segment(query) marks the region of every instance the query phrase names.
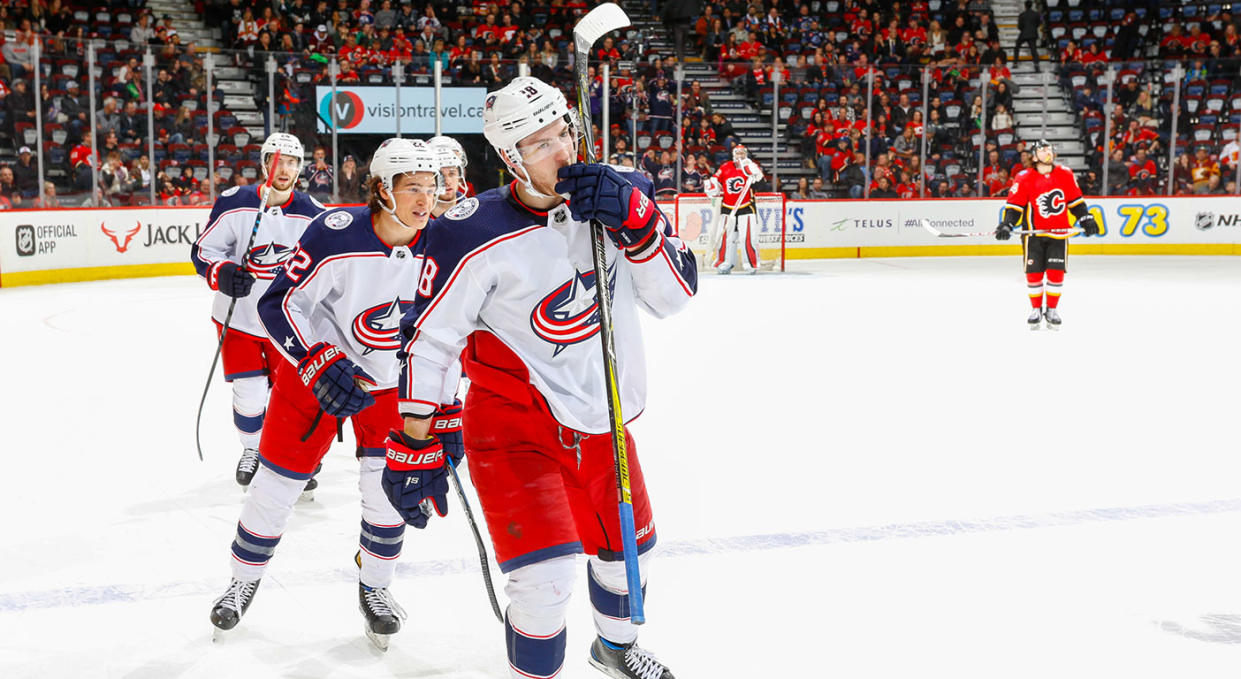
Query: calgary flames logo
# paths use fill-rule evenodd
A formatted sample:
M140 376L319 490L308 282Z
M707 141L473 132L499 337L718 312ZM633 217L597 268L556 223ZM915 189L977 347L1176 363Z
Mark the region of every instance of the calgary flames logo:
M135 222L135 226L131 229L127 229L123 231L115 231L108 228L106 222L101 222L101 230L113 243L118 253L122 253L126 252L133 237L138 233L141 228L140 222Z
M1065 211L1065 193L1060 189L1053 189L1038 196L1036 200L1039 212L1042 217L1047 218L1057 215Z

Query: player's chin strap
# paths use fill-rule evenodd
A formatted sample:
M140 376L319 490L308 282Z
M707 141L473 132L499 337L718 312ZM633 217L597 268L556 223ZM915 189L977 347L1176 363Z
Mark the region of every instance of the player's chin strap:
M417 230L418 227L411 226L407 224L399 217L397 215L394 209L395 207L395 200L394 196L390 196L394 207L391 208L383 202L380 203L380 207L393 219L402 227L408 230Z

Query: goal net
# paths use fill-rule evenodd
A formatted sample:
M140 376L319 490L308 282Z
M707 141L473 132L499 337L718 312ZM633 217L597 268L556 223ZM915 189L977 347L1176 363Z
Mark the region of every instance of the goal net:
M675 220L675 227L680 237L695 254L700 272L711 270L724 238L718 200L710 198L705 194L678 194L675 199L675 206L671 218ZM785 262L785 196L781 193L758 193L756 197L756 227L758 231L759 271L783 271ZM737 252L736 268L739 272L744 252ZM738 234L739 241L743 236Z

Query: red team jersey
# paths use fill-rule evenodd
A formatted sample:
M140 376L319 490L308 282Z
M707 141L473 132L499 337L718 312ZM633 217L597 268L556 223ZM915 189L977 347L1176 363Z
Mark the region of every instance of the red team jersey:
M724 207L736 209L751 204L754 199L753 184L762 178L762 172L754 161L746 158L739 164L734 161L728 161L721 165L712 178L718 184L723 196L722 203Z
M1066 233L1047 233L1047 237L1068 238L1069 221L1068 216L1070 208L1083 201L1083 196L1072 171L1063 165L1056 164L1048 175L1044 176L1033 168L1020 172L1009 191L1006 208L1019 210L1034 230L1058 230Z

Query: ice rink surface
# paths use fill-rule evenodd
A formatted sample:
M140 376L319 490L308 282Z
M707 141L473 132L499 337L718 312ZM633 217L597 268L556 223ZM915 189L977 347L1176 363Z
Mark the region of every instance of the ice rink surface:
M1236 677L1241 663L1241 468L1237 441L1240 259L1200 257L1075 257L1070 261L1059 333L1026 330L1025 282L1016 257L793 262L794 274L703 278L698 299L677 318L645 322L652 396L634 430L653 501L661 548L648 588L648 623L639 638L683 679L734 677L1194 677ZM408 533L393 593L411 616L386 655L373 650L362 633L353 562L359 523L356 467L348 440L328 453L316 500L298 507L249 613L227 641L213 644L207 612L229 579L229 548L243 496L231 477L240 447L231 424L229 392L217 375L204 417L205 464L194 454L194 416L215 342L208 314L210 292L198 278L174 277L0 290L0 353L4 362L0 568L0 678L507 677L502 631L487 606L472 538L454 496L449 517ZM601 677L584 661L592 631L583 563L569 623L569 655L562 677Z

